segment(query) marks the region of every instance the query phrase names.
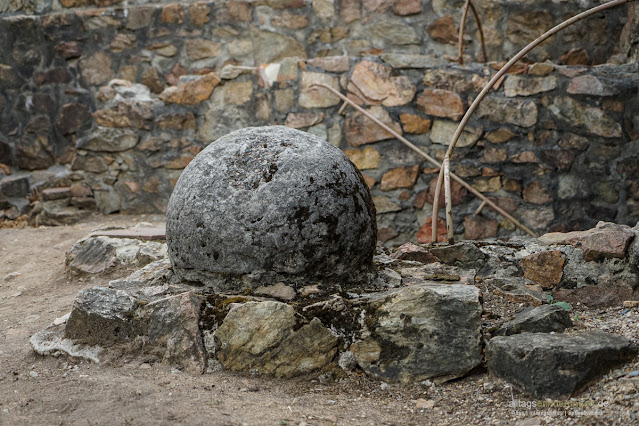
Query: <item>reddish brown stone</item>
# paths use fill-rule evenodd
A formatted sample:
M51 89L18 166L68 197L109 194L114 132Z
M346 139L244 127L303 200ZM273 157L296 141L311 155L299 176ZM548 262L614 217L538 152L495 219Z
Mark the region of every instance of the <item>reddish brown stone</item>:
M552 292L554 299L567 302L576 305L577 303L593 308L620 307L624 300L630 300L639 298L639 290L633 290L633 283L627 278L620 279L607 274L605 274L597 278L597 284L575 289L563 289Z
M531 254L519 260L519 265L522 269L524 273L524 278L541 285L545 289L552 288L559 284L563 275L563 268L565 260L565 255L559 251L554 250Z
M427 27L426 30L430 37L434 40L442 43L454 45L458 45L458 29L455 24L453 17L449 15L444 16L439 18Z
M416 92L416 88L407 76L392 76L392 68L386 65L370 61L361 61L354 68L347 89L361 99L364 103L374 105L395 106L405 105L412 100Z
M67 42L62 42L56 45L54 49L57 55L59 55L65 59L71 59L80 57L82 54L82 45L77 41L71 41Z
M133 34L120 33L115 35L109 46L112 51L116 52L120 52L126 49L130 49L135 47L136 38L137 37Z
M391 239L397 236L399 234L391 227L386 227L384 228L379 228L377 232L377 236L379 241L384 242L388 241Z
M364 9L371 12L375 12L382 13L386 11L390 7L393 0L363 0L363 5Z
M378 151L374 147L368 146L363 149L345 149L344 153L353 163L359 170L374 169L378 167L381 157Z
M472 215L464 217L464 238L467 240L477 240L487 238L493 238L497 236L498 222L492 219L488 219L480 216Z
M344 130L347 140L351 146L359 146L363 144L375 142L392 138L390 134L378 126L362 113L356 111L348 115L345 121ZM392 121L390 115L384 108L377 106L373 106L368 111L371 115L390 127L397 132L401 134L401 128L399 123Z
M494 131L486 133L486 138L490 143L498 144L506 142L516 136L517 134L507 129L504 128Z
M339 0L339 14L341 19L347 24L360 19L361 15L360 4L360 0Z
M404 202L410 200L410 199L412 196L412 192L407 190L403 191L399 194L398 199L399 201L403 201Z
M547 163L554 165L558 170L562 171L566 171L570 169L574 160L576 155L573 151L565 150L544 150L541 154L542 160Z
M505 149L495 148L490 147L484 149L482 156L480 159L481 162L488 163L496 163L505 161L507 157L507 153Z
M482 167L481 171L481 175L482 177L486 177L503 176L503 172L500 171L489 167Z
M422 9L421 4L419 0L394 0L392 5L392 9L395 14L402 16L417 14L421 13Z
M566 65L572 66L577 65L589 65L590 61L587 53L585 49L581 48L574 48L560 56L560 60Z
M62 187L58 188L48 188L43 190L41 194L42 200L46 201L57 200L66 198L70 198L72 196L71 191L69 187Z
M220 78L214 73L212 72L199 78L167 88L159 95L160 99L167 103L175 103L187 105L195 105L209 98L214 88L219 84Z
M595 228L584 231L576 231L565 233L549 233L538 238L540 242L546 244L569 244L582 249L584 252L584 259L587 261L593 261L602 258L624 258L628 247L635 236L633 232L627 227L613 223L599 222Z
M276 27L280 27L292 29L302 29L308 27L308 19L305 15L286 13L281 14L283 15L278 15L274 16L271 20L271 24Z
M190 112L186 113L166 114L161 116L156 120L157 124L160 129L173 129L177 130L196 129L196 123L194 114Z
M140 129L145 129L150 127L148 121L153 118L150 105L146 103L138 102L131 100L125 100L112 107L99 110L93 113L93 117L98 125L106 127L123 128L130 127Z
M518 208L518 203L516 199L504 197L489 197L489 199L497 205L508 213L512 213Z
M401 113L400 116L400 120L402 124L403 128L406 133L421 134L425 134L430 130L431 126L431 120L423 118L419 115L407 113Z
M474 180L472 184L473 188L480 192L486 192L490 193L499 191L501 188L501 176L494 176L496 177L484 178L479 178Z
M184 11L182 5L178 4L170 4L163 7L160 17L160 21L163 23L171 23L180 24L184 22Z
M429 216L424 223L417 232L416 237L418 242L422 244L428 244L432 242L432 217ZM437 232L438 236L437 238L438 242L447 242L447 234L446 223L443 218L438 217L437 222Z
M453 206L460 204L467 193L467 190L460 184L456 180L451 180L451 200ZM429 202L427 203L433 204L435 196L436 186L438 177L433 177L429 183L429 186L427 190L424 190L424 202ZM442 206L445 204L444 189L442 184L442 188L440 194L439 205Z
M325 114L320 112L310 112L308 113L289 113L286 118L285 125L289 127L297 129L309 127L313 125L317 124L323 121L325 117Z
M372 189L374 185L375 185L377 181L374 178L363 173L362 174L362 175L366 184L369 188L370 189Z
M339 91L339 83L337 78L325 73L309 72L302 72L300 82L300 92L298 100L299 105L304 108L325 108L336 105L340 103L340 99L332 93L326 89L321 87L315 86L315 84L325 84Z
M232 0L227 4L227 9L230 16L234 21L247 22L252 21L252 8L250 4L244 0Z
M530 151L525 151L511 157L510 160L511 161L515 163L537 163L538 161L537 157L534 152Z
M515 179L505 178L503 184L504 189L509 192L517 193L521 193L522 191L522 185L521 181Z
M159 74L158 73L156 68L151 68L143 74L141 82L150 89L151 92L157 94L161 93L164 89L164 85Z
M525 202L541 205L548 203L552 200L552 196L549 189L542 184L538 180L529 184L524 188L523 193L523 198Z
M93 195L93 193L91 189L88 185L80 183L76 183L70 186L71 197L89 197Z
M393 169L385 173L382 178L380 185L380 189L383 191L388 191L400 188L412 188L416 183L420 173L419 165L415 165L413 166L406 166Z
M266 4L272 8L280 10L283 9L296 8L300 8L304 6L304 0L263 0L262 4Z
M189 5L189 16L192 23L195 27L200 27L209 22L210 18L209 16L211 11L210 6L204 2L197 2Z
M179 78L184 75L188 74L188 70L180 64L176 63L173 67L170 73L165 77L167 82L168 83L173 86L178 85L179 83Z
M443 117L450 118L454 120L458 120L464 115L464 103L460 96L456 93L451 91L440 89L432 89L426 88L417 99L417 107L427 114L439 117Z
M440 260L429 252L429 251L422 247L410 242L401 245L390 257L394 259L409 261L415 261L427 264L438 262Z
M58 128L63 135L75 133L92 117L88 109L85 105L77 103L73 103L71 104L65 104L62 108L61 114L57 121Z

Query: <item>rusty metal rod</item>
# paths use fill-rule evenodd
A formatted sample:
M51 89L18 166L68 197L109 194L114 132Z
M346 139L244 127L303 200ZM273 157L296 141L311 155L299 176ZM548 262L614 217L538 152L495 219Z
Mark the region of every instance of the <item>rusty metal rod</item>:
M537 38L525 47L504 65L493 77L482 90L466 112L452 138L445 156L449 160L456 145L464 129L470 118L488 92L493 86L508 70L513 65L539 44L558 32L572 24L601 11L637 0L614 0L583 12L565 21L554 27ZM432 229L432 241L437 242L437 231L436 220L438 216L439 201L438 197L441 192L441 188L444 178L444 173L440 167L433 204L433 209L432 218L433 222Z

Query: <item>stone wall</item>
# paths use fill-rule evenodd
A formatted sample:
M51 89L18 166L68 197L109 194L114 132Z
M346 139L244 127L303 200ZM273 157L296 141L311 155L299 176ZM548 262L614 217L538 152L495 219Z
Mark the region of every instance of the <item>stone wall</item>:
M0 20L0 33L9 35L0 42L0 164L1 185L0 212L9 219L30 211L27 196L34 200L42 188L65 186L75 188L75 203L86 208L94 204L103 212L161 213L181 171L205 145L230 131L247 126L284 124L317 134L342 149L366 175L377 204L380 239L390 244L411 240L431 212L433 167L351 108L341 109L338 97L309 85L320 81L346 93L432 155L440 159L462 113L500 64L471 62L479 51L472 20L465 67L447 60L456 55L456 27L463 1L392 1L270 0L246 2L232 0L151 6L136 6L52 12L68 6L93 6L94 2L32 2L43 16L12 15ZM536 231L585 229L602 220L633 224L639 219L639 147L636 118L637 70L635 64L588 67L583 64L626 61L616 48L627 12L623 7L575 26L532 53L530 59L505 78L475 114L452 161L455 172ZM491 60L502 61L544 30L575 12L571 2L475 1L484 22ZM455 186L456 233L470 239L521 232L486 208L480 216L472 216L480 201ZM269 85L272 66L261 75L251 67L268 63L280 64L276 79ZM550 58L555 65L537 62ZM584 9L597 2L583 2Z

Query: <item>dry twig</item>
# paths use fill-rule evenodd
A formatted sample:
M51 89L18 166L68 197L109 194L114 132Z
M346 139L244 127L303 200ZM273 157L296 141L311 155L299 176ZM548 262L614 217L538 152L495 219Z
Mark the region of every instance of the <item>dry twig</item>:
M483 58L482 59L483 62L487 61L487 52L483 30L483 28L478 14L475 7L470 0L466 0L464 7L460 24L458 40L458 48L459 64L463 66L463 40L464 36L467 13L469 8L470 8L474 16L479 34L482 51Z

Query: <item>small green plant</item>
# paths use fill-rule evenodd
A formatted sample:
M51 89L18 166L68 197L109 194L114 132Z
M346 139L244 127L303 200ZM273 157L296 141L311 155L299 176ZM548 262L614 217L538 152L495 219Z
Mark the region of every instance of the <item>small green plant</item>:
M575 313L573 317L573 320L576 321L580 321L581 319L580 315L578 314L580 313Z
M571 307L569 303L561 301L556 301L551 294L546 294L546 298L549 304L554 304L566 310L567 311L571 311ZM576 317L579 314L575 314Z

